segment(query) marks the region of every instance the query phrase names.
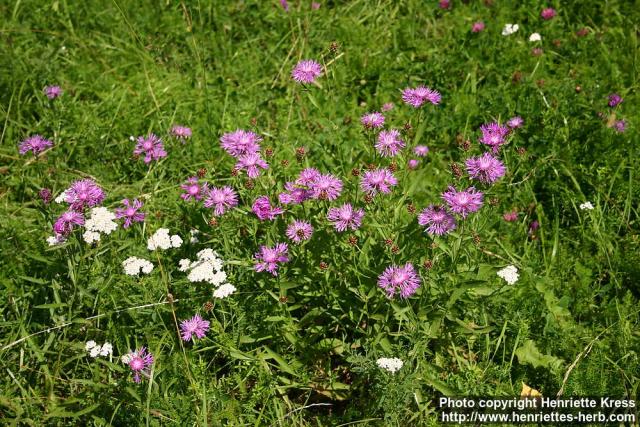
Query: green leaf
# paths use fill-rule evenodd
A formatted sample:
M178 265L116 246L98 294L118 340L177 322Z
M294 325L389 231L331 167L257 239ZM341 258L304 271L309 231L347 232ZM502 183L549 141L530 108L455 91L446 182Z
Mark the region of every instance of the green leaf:
M558 370L563 366L564 362L563 360L551 355L545 355L540 352L533 340L527 340L524 344L515 351L515 353L520 364L529 364L535 367L545 367L554 370Z

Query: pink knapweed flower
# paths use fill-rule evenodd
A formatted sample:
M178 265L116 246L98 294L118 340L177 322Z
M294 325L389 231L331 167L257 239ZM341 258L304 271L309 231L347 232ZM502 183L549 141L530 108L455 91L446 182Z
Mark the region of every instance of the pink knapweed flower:
M188 139L192 136L192 130L188 127L187 127L180 125L175 125L171 128L170 133L171 135L180 140L184 143Z
M381 131L378 136L377 141L375 145L376 150L384 157L392 157L398 154L401 149L405 147L405 142L401 139L399 130L393 129L387 131Z
M135 351L128 354L127 356L129 368L133 371L134 375L134 381L139 384L141 380L140 374L149 377L150 373L150 367L154 362L154 358L152 354L147 352L146 347L142 347Z
M626 122L625 120L616 120L613 125L614 130L615 130L620 133L621 133L625 132L627 123Z
M483 155L467 159L465 163L467 172L470 175L471 179L478 180L484 183L493 183L504 176L506 169L503 163L498 159L488 153L484 153Z
M266 271L275 276L279 275L277 271L280 263L284 263L289 261L288 254L288 247L286 243L278 243L273 247L261 246L259 251L254 256L256 263L254 266L255 271L259 272Z
M407 298L415 294L421 283L420 278L415 270L414 266L410 263L407 263L403 266L392 265L386 268L384 272L378 277L378 286L386 292L387 297L391 299L396 295L399 294L401 298Z
M483 21L477 21L472 26L471 32L476 33L482 32L485 28L485 25Z
M301 60L294 68L291 73L292 78L296 81L300 83L313 83L322 73L322 68L320 64L312 60Z
M514 129L522 127L524 122L521 116L515 116L508 120L506 124L509 128Z
M235 170L245 170L248 176L253 179L258 177L260 174L260 169L266 169L269 167L266 161L262 159L259 153L249 153L238 157L238 160L235 166Z
M56 234L64 236L68 235L72 231L75 226L79 226L83 225L85 221L84 217L81 213L74 210L68 210L59 216L54 224L53 229Z
M383 168L365 172L361 180L360 187L366 193L372 196L378 193L382 193L386 194L391 192L393 186L397 185L397 179L389 169Z
M141 136L137 138L137 144L133 152L135 156L145 155L144 160L145 163L149 163L153 160L157 160L167 156L167 153L164 149L163 143L161 139L157 136L152 133L145 137Z
M389 102L382 105L381 110L383 112L386 112L391 110L394 108L394 104L391 102Z
M214 207L214 215L219 216L223 215L228 210L238 205L238 197L236 192L229 186L225 186L221 188L211 187L208 191L207 197L203 205L208 208Z
M414 108L418 108L428 101L435 105L439 104L441 100L441 94L437 91L427 87L421 86L416 87L418 88L407 88L403 90L402 94L402 98L404 102L414 107Z
M409 169L413 170L417 168L419 164L419 160L415 159L410 159L409 161L408 159L407 165Z
M361 226L361 223L365 213L363 209L354 210L352 205L347 203L337 208L333 207L328 210L327 217L328 221L332 222L335 229L340 232L344 232L348 228L355 231Z
M540 15L543 19L548 20L549 20L553 18L557 15L556 10L552 8L545 8L541 11Z
M514 211L507 212L503 214L503 219L507 222L513 222L517 221L518 217L518 212L514 210Z
M296 243L300 243L303 241L309 240L311 238L313 231L313 227L309 222L300 220L294 220L287 228L286 233L287 237Z
M336 199L340 196L343 186L343 184L341 180L334 176L329 174L321 174L315 178L315 180L309 184L312 199L328 200L331 201Z
M220 137L221 146L227 153L236 158L246 154L256 153L261 149L259 144L262 140L262 137L251 131L247 131L239 129L235 131L223 134L221 138Z
M196 314L191 319L185 320L180 323L181 337L183 341L195 341L196 338L200 339L204 337L209 329L210 323L209 321L203 319L200 315Z
M311 198L311 192L306 188L300 184L296 184L295 182L286 182L284 187L286 191L283 192L278 195L279 202L283 204L300 204L307 200Z
M46 86L44 89L44 94L46 95L48 99L54 99L62 95L63 92L61 87L56 85L52 85L50 86Z
M46 188L42 188L39 192L38 194L40 198L45 205L47 205L51 202L52 198L52 193L50 189Z
M20 142L19 147L19 154L23 155L30 151L36 156L47 148L53 146L53 142L44 138L40 135L34 135Z
M454 217L449 213L446 210L443 206L437 205L430 205L421 212L418 217L418 223L422 226L426 226L426 231L432 235L442 235L448 233L456 228L456 222Z
M180 195L183 200L188 201L192 199L197 201L201 200L205 192L206 188L203 184L202 187L199 183L199 179L197 176L189 177L186 182L179 187L186 192Z
M478 211L483 204L483 193L478 191L474 187L470 187L465 190L457 191L453 186L449 186L447 191L445 191L442 195L443 200L447 203L451 211L459 214L464 218L470 213Z
M492 148L494 152L497 152L500 146L506 142L505 138L509 133L510 129L506 126L502 126L496 122L481 125L480 129L482 133L482 135L479 140L482 143L488 145Z
M427 155L429 151L429 149L427 146L419 145L414 148L414 153L418 156L423 157Z
M284 209L278 206L272 206L268 197L266 196L259 196L255 201L252 206L252 210L254 213L261 221L266 220L272 220L283 213L284 213Z
M374 112L365 114L361 118L361 122L365 128L371 129L380 128L384 125L385 119L384 115L378 112Z
M73 182L69 189L65 190L65 201L70 204L72 209L80 211L86 207L93 207L99 205L105 199L105 194L101 187L94 181L90 179L84 179Z
M116 218L120 219L124 218L123 228L129 228L134 222L143 222L145 218L145 213L138 211L143 207L143 202L135 198L132 203L127 199L123 199L122 203L124 207L115 209Z
M623 102L623 98L618 94L617 93L613 93L609 95L608 98L609 99L608 104L610 107L614 107L618 105Z

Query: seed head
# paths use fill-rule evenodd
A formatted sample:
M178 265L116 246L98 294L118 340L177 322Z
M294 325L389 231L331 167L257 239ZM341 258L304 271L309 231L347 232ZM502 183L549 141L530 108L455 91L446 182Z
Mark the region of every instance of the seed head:
M426 259L423 263L423 267L427 270L429 270L433 267L433 263L430 259Z
M325 270L328 269L329 266L328 265L326 262L323 261L319 263L319 267L321 270Z
M356 246L358 242L358 238L354 235L350 235L348 239L348 243L352 246Z
M255 184L253 180L249 179L244 183L245 188L250 190L254 188L255 188Z
M358 177L360 174L360 170L357 168L353 168L351 171L351 175L355 177Z
M199 178L203 178L207 173L207 169L205 168L201 168L197 170L197 175Z
M463 173L461 167L456 163L451 163L450 166L451 171L454 176L456 179L460 179L462 177Z
M203 310L208 313L212 310L213 306L212 302L208 301L203 304Z

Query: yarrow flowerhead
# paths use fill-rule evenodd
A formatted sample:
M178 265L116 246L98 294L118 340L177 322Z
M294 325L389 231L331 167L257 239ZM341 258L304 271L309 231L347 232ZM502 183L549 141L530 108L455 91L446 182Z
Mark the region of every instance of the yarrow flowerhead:
M201 200L206 190L206 187L199 184L199 179L196 175L192 177L188 178L186 182L179 187L186 192L180 195L181 198L186 201L193 199L197 201Z
M192 135L192 130L188 127L187 127L180 125L174 125L171 129L170 131L171 135L185 143L187 139L189 139Z
M385 119L384 115L378 112L373 112L365 114L361 118L361 122L365 128L369 129L373 129L380 128L384 125Z
M441 100L441 94L437 91L427 87L423 86L419 86L416 88L407 88L403 90L402 94L402 98L405 103L414 107L414 108L418 108L428 101L435 105L439 104Z
M538 33L532 33L529 38L529 41L532 42L537 42L542 40L541 35Z
M332 222L336 230L343 233L345 230L350 229L354 231L358 229L361 225L362 220L365 214L364 209L359 209L355 210L351 204L347 203L337 208L333 207L328 210L327 217L328 221Z
M484 153L483 155L477 157L473 157L466 160L466 169L472 180L473 179L485 183L490 184L495 182L503 176L504 176L506 169L503 163L498 159L488 153Z
M483 204L483 193L478 191L474 187L470 187L465 190L457 191L453 186L449 186L447 191L445 191L442 195L443 200L447 203L451 211L461 215L464 219L470 213L478 211Z
M182 238L178 235L169 235L169 229L165 228L159 228L153 235L149 237L147 244L147 248L152 251L159 249L166 250L170 248L177 248L181 246L183 242Z
M20 142L19 147L19 154L23 155L30 151L36 156L42 152L47 148L53 146L53 142L44 138L40 135L34 135Z
M54 232L58 235L65 236L71 233L74 227L83 225L85 221L84 217L81 213L74 210L68 210L59 216L54 224L53 228Z
M152 133L145 137L143 136L138 137L136 146L133 152L135 156L139 156L144 153L144 162L148 164L153 160L157 160L167 156L167 153L164 149L163 142L159 137Z
M94 181L90 179L84 179L73 182L69 189L65 190L65 202L69 203L72 209L80 211L86 207L93 207L100 204L105 199L105 194L101 187Z
M112 354L113 348L112 343L106 342L102 345L97 344L95 341L91 340L86 342L85 346L85 350L88 352L91 357L96 358L99 356L104 356L104 357L108 356Z
M482 135L479 140L482 143L488 145L492 148L494 152L497 152L500 146L506 142L505 138L509 133L510 129L506 126L502 126L496 122L481 125L480 129L482 133Z
M609 107L614 107L618 105L623 102L623 98L618 94L617 93L613 93L608 96L609 101L608 102Z
M386 268L384 272L378 277L378 286L386 292L388 298L392 298L396 295L399 294L401 298L407 298L415 294L421 283L420 278L415 270L414 266L410 263L407 263L403 266L392 265Z
M398 358L379 358L376 362L378 367L387 371L394 373L401 369L403 365L403 361Z
M54 99L62 95L63 92L61 87L56 85L52 85L50 86L46 86L44 89L44 94L46 95L48 99Z
M255 201L252 206L252 210L261 221L266 220L273 220L279 215L284 214L284 209L278 206L272 206L268 196L259 196Z
M127 199L123 199L121 203L124 207L115 209L116 218L120 219L124 219L123 227L126 228L130 227L134 222L143 222L145 218L145 213L138 211L143 207L143 202L135 198L132 203Z
M511 265L510 265L497 272L497 275L505 280L508 284L512 285L512 284L516 283L519 277L518 270L515 266Z
M209 248L200 251L197 255L197 260L192 262L188 259L179 260L179 271L188 272L187 279L191 282L207 282L217 287L225 283L227 275L223 268L223 261L216 252Z
M581 203L579 206L580 209L583 210L593 210L594 208L593 204L591 202L587 201L588 202Z
M262 137L251 131L247 131L239 129L233 132L223 134L221 138L220 137L221 146L227 153L234 157L238 158L243 155L255 153L259 152L260 148L259 144L262 140Z
M256 263L254 266L255 271L259 272L266 271L275 276L279 275L277 271L280 263L285 263L289 261L288 254L288 247L286 243L278 243L273 247L261 246L259 251L254 256Z
M181 337L183 341L195 341L196 338L200 339L204 337L209 329L210 323L209 321L202 319L201 315L195 314L191 319L185 320L180 323Z
M248 176L253 179L258 177L260 174L260 169L266 169L269 167L266 161L262 159L259 153L249 153L238 157L238 160L235 166L235 170L245 170Z
M378 193L382 193L386 194L391 192L393 186L397 185L397 180L393 174L389 169L383 168L365 172L361 180L361 189L366 193L372 196Z
M478 33L484 30L485 29L485 25L483 21L476 21L472 26L472 27L471 31L474 33Z
M549 20L555 17L557 14L556 10L552 8L545 8L541 11L540 15L543 19L548 20Z
M519 27L519 25L517 24L505 24L501 34L504 36L508 36L518 31Z
M313 83L322 73L322 68L320 64L312 60L301 60L294 68L291 73L292 79L300 83Z
M214 208L214 216L220 216L237 205L238 203L238 197L236 192L229 186L225 186L221 188L213 187L208 190L207 197L203 205L208 208Z
M429 151L429 149L427 146L419 145L414 148L414 153L418 156L423 157L427 155Z
M122 266L126 275L132 276L136 276L141 273L146 274L150 274L154 267L150 261L140 258L133 256L126 259L122 262Z
M300 243L303 241L309 240L314 230L312 226L309 222L300 220L294 220L287 228L286 233L287 237L295 243Z
M141 383L141 374L146 377L149 377L150 373L150 368L154 361L153 355L147 351L146 347L142 347L122 357L123 362L127 364L134 374L133 380L137 383Z
M388 131L381 131L378 136L377 141L375 145L376 150L384 157L392 157L396 155L405 147L405 143L400 137L400 133L397 129L392 129Z
M455 219L443 206L437 205L430 205L421 212L418 217L418 223L422 226L426 226L426 231L432 235L442 235L448 233L456 228L456 223Z
M223 299L232 294L236 291L236 290L235 286L231 285L232 284L225 283L214 290L213 295L214 298Z
M116 217L115 214L104 207L95 207L91 209L90 216L85 222L86 232L82 235L86 243L92 243L100 240L100 234L109 234L117 228L117 223L113 221Z
M340 196L343 186L342 181L336 177L330 174L318 174L313 181L308 184L311 192L311 198L315 199L332 201L336 199Z

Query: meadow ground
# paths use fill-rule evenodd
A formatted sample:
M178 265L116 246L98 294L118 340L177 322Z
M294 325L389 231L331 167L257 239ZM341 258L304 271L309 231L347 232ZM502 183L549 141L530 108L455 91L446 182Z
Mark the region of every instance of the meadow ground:
M638 171L638 44L640 9L633 1L452 1L448 7L435 1L288 1L236 1L0 1L0 219L0 420L6 425L301 425L439 425L438 396L520 396L524 383L546 396L609 396L637 400L640 381ZM300 60L316 60L320 75L304 74L291 75ZM386 117L381 129L375 116L366 128L360 117L375 110ZM121 200L139 200L144 206L127 211ZM382 129L399 131L380 143ZM288 231L294 219L308 222ZM169 235L150 237L163 226Z

